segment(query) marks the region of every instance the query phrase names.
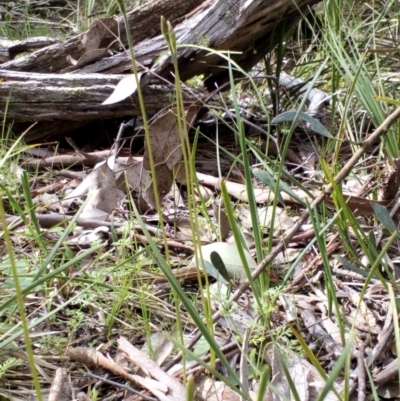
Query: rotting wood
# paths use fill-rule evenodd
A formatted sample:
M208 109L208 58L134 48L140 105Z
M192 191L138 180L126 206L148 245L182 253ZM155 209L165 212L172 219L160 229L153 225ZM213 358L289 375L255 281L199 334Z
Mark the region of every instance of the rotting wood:
M0 70L0 79L3 83L0 87L0 118L3 119L6 112L7 119L19 122L49 121L56 120L83 121L87 122L98 119L125 117L140 114L140 106L135 95L117 104L105 106L101 104L113 91L124 75L92 74L63 74L63 75L16 72ZM153 114L171 104L171 96L173 88L154 86L148 86L143 89L147 113ZM192 102L196 100L192 90L191 93L184 93L185 101Z
M165 39L160 33L160 16L163 16L173 24L178 45L189 45L179 49L178 58L181 79L185 81L195 76L204 75L207 89L211 90L229 80L227 58L198 47L203 46L221 51L230 51L230 59L246 71L258 62L264 54L272 50L281 38L317 0L279 0L250 0L246 1L236 0L179 0L172 2L168 0L154 0L141 7L132 10L128 15L131 35L133 39L136 61L152 71L146 78L150 82L160 77L172 80L173 62L168 52ZM79 60L90 52L109 49L112 44L126 46L125 28L121 18L112 20L94 21L91 30L62 44L54 45L1 65L0 78L4 81L0 88L0 118L4 116L8 99L7 121L21 124L34 121L47 122L38 124L29 135L38 140L59 138L66 134L66 126L62 121L71 121L76 126L82 126L90 121L140 115L139 103L131 98L117 104L101 106L123 75L112 75L131 71L131 59L125 51L97 61L89 57L83 62L72 67L77 70L70 74L53 74L71 68L71 60ZM147 113L152 114L171 104L171 89L143 84ZM97 28L102 32L98 41L88 47L87 38ZM41 72L43 76L28 74L23 78L22 74L16 76L17 72ZM26 126L18 127L14 124L14 133L19 134ZM187 101L194 101L192 96L185 94ZM235 75L243 77L240 72L234 71ZM43 124L45 129L40 136ZM104 74L96 76L97 71Z
M192 11L201 4L204 0L175 0L172 2L169 0L153 0L148 2L144 5L129 12L127 16L130 28L130 32L133 44L136 44L144 40L161 34L160 23L160 16L162 15L174 24L178 23L188 13ZM68 40L64 43L51 46L19 59L1 65L1 68L6 70L49 73L55 73L59 72L70 65L67 60L67 56L71 56L78 60L85 52L85 47L82 42L84 33ZM122 17L116 19L117 23L111 35L104 38L101 47L107 47L118 38L124 47L127 47L126 33Z
M300 0L296 2L292 0L253 0L244 2L239 0L189 1L170 2L165 0L154 0L139 8L132 11L129 15L135 53L138 62L151 66L167 49L165 40L160 34L160 16L170 20L175 30L178 44L199 45L222 51L232 51L230 56L243 70L248 70L260 60L266 52L271 51L281 36L297 22L301 15L307 13L308 8L318 2L318 0ZM83 36L76 37L62 45L52 46L33 55L2 65L3 69L26 71L57 72L68 66L66 57L70 56L77 60L84 53ZM200 74L205 74L207 87L213 90L215 82L219 85L226 81L228 76L226 69L227 61L219 55L211 54L207 50L191 47L181 48L178 56L181 78L186 80ZM97 62L80 70L80 72L97 72L122 73L131 69L131 62L128 53L122 53ZM169 78L173 67L170 55L165 54L153 69L154 73ZM117 26L120 33L121 42L126 46L122 20L119 17ZM115 38L109 37L100 47L107 47Z
M299 11L306 14L309 7L318 2L317 0L302 0L295 3L291 0L282 0L278 2L271 0L254 0L246 2L221 0L213 1L207 0L193 13L174 28L178 45L189 45L180 50L178 58L181 80L186 80L201 74L205 76L205 84L208 90L215 89L215 85L221 85L227 81L229 75L226 68L229 62L219 54L212 53L197 46L203 46L219 51L231 51L229 57L245 71L249 70L262 58L264 54L271 51L279 40L280 35L287 31L297 22L301 15ZM160 35L140 43L134 47L136 61L148 68L152 66L152 73L170 79L173 68L172 58L166 51L165 39ZM80 70L84 72L97 72L120 73L130 70L131 64L128 52L96 62ZM153 65L156 60L162 53L166 54ZM234 73L236 77L241 73Z
M29 51L33 51L56 44L61 42L58 40L53 38L43 37L33 37L28 39L20 40L14 40L0 39L0 63L4 63L14 59L18 54Z

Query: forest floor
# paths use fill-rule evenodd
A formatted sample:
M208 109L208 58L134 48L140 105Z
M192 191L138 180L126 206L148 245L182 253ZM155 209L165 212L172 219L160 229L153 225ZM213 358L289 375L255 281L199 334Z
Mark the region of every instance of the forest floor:
M396 98L399 79L397 51L400 10L395 0L360 5L347 0L342 7L323 2L281 44L237 84L196 110L179 107L180 92L175 93L174 105L146 118L111 118L85 126L55 141L26 144L19 126L4 118L0 151L0 224L0 400L180 400L205 399L302 400L399 399L400 330L398 322L400 258L398 219L400 176L400 103ZM95 15L118 13L117 2L41 1L0 3L0 36L10 41L44 36L64 41L88 29ZM200 78L184 83L182 91L202 91ZM140 3L127 2L127 9ZM122 86L113 93L118 99Z

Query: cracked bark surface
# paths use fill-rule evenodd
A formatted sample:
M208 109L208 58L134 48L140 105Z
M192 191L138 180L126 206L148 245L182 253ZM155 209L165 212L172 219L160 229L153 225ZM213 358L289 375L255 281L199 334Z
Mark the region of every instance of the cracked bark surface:
M293 26L318 0L246 0L154 0L131 11L128 16L131 36L133 40L135 56L140 69L148 69L148 80L153 81L159 77L172 81L173 63L160 29L160 17L164 16L174 27L179 48L178 61L181 79L185 81L195 76L203 75L205 85L209 91L229 80L228 69L228 57L235 67L234 76L241 77L240 69L248 71L267 53L271 51L285 32ZM80 122L121 117L131 117L140 113L135 95L116 105L106 106L101 105L122 77L122 73L131 72L131 60L126 50L116 52L115 46L126 47L127 40L122 17L108 23L97 44L90 51L113 49L115 54L103 58L104 52L99 52L101 59L85 57L89 52L87 37L93 30L62 43L53 45L25 56L0 65L0 77L3 83L0 87L0 118L8 105L7 115L8 121L22 122L35 121L54 121L55 130L64 120ZM169 105L174 88L158 80L165 87L144 85L147 111L152 114ZM200 46L205 46L219 51L225 55L212 53ZM76 70L68 74L60 73L66 69ZM78 64L71 67L71 59L78 60ZM193 97L186 95L187 99L193 101ZM97 22L99 26L105 23ZM40 130L40 125L34 129Z

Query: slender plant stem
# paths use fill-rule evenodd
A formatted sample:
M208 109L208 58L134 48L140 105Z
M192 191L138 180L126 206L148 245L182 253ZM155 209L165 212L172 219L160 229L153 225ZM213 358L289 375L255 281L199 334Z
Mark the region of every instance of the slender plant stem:
M25 311L25 306L21 288L16 264L13 251L13 248L9 232L7 226L4 207L2 199L0 199L0 220L4 228L4 236L7 248L14 281L15 289L17 296L17 301L19 309L24 336L25 344L27 352L27 355L33 378L36 394L38 401L42 401L43 399L38 374L36 368L32 346L30 339L27 319Z
M309 208L304 211L297 222L287 233L279 244L262 260L254 271L252 276L254 280L264 271L266 266L272 262L285 248L286 244L291 240L306 221L309 218L310 210L321 204L324 200L333 190L334 184L329 184L321 194L311 203ZM378 139L389 130L389 129L400 117L400 107L399 107L383 121L383 123L363 142L358 150L351 158L337 175L334 180L335 184L338 184L347 176L367 149ZM248 289L250 284L248 281L242 283L232 296L231 301L237 301L244 292ZM187 345L188 349L194 346L202 335L198 331L194 336L191 342ZM213 316L213 322L217 321L221 316L222 311L218 311ZM179 354L171 363L175 362L181 358L181 354Z

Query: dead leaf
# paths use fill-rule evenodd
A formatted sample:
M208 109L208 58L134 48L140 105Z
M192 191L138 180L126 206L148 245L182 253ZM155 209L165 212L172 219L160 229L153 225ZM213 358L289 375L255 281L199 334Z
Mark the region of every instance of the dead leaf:
M130 74L122 78L115 88L113 92L101 105L109 105L117 103L122 101L128 97L134 94L137 90L137 84L136 77L134 74ZM140 83L143 73L138 73L137 76L138 82Z
M198 223L198 227L197 227L199 239L203 242L209 243L209 242L213 241L217 238L214 233L213 227L210 227L210 220L202 216L197 216ZM179 228L180 233L179 234L179 238L185 240L189 241L193 241L193 233L190 220L188 216L177 216L174 220L174 225Z
M150 137L154 162L157 165L161 163L166 164L170 170L171 170L180 163L182 155L181 142L177 126L177 119L176 112L172 110L169 110L154 121L150 126ZM186 119L188 124L191 125L192 121L200 110L200 106L195 105L188 108L186 112ZM145 153L143 159L143 165L145 169L150 170L150 162L148 148L149 147L145 146Z
M78 63L78 61L71 56L69 54L66 58L67 62L72 66L76 66Z
M349 209L352 211L362 215L372 215L375 213L372 204L378 204L389 208L393 205L394 201L392 198L391 200L373 201L365 198L344 194L343 193L343 197ZM324 201L329 208L336 209L336 206L334 202L331 198L326 198Z
M153 352L153 360L155 360L158 366L161 366L165 361L171 354L175 346L173 342L168 339L160 332L156 332L151 335L150 339L143 345L142 350L146 355L150 355L150 350L149 341L151 342L151 348Z
M78 61L74 60L77 64L72 64L78 67L83 67L100 59L105 57L109 57L112 53L106 48L99 48L101 49L96 49L88 51L83 55L79 59Z
M161 164L166 164L170 170L181 161L182 153L180 139L176 123L177 117L173 111L169 110L152 123L149 128L150 132L150 138L153 156L155 165ZM145 149L145 153L143 159L143 165L146 170L150 170L151 168L148 146L146 144Z
M163 164L156 166L157 186L158 193L161 200L169 191L172 185L173 181L173 175L166 165ZM141 195L147 205L153 208L157 207L155 194L154 189L153 181L150 174L147 170L143 169L142 173L141 190Z
M137 161L133 159L132 155L130 155L125 163L117 162L114 169L115 174L116 178L116 185L117 189L122 191L126 194L127 184L128 184L130 189L135 191L139 191L143 168L142 161Z
M109 214L117 207L116 185L115 176L107 163L105 163L93 170L89 176L90 180L89 183L88 195L89 199L82 213L81 217L86 217L85 214L94 209L98 209Z
M381 199L384 200L390 200L394 199L399 189L400 185L400 159L395 159L392 165L389 165L385 172L382 192Z
M150 136L152 155L154 160L157 186L157 192L161 198L169 192L174 179L173 170L181 161L182 156L181 143L176 121L177 117L173 111L169 110L154 121L150 126ZM152 177L143 173L141 185L141 195L143 200L151 207L156 207L154 186L151 180ZM145 144L145 153L143 157L143 164L144 170L150 171L151 167L149 149L147 144ZM198 106L189 108L186 114L186 117L190 124L200 108Z
M86 52L97 49L99 48L102 40L108 38L113 38L113 32L117 32L118 22L113 18L103 18L94 20L90 26L88 31L83 35L82 42L85 48Z
M196 201L201 202L201 201L208 202L214 194L212 190L209 188L205 186L201 185L200 184L198 188L195 188L196 200ZM182 172L184 170L181 168L179 168L178 172Z
M229 387L223 382L216 380L207 376L203 375L196 378L195 384L196 386L196 399L203 401L240 401L241 397L233 390ZM250 391L250 396L253 401L257 400L258 398L256 393Z
M219 229L219 233L222 240L226 239L228 237L230 229L230 225L229 220L224 210L221 208L214 202L212 205L213 211L218 224Z
M325 385L325 382L315 367L304 358L302 358L289 349L282 350L282 348L277 349L277 345L272 345L266 354L266 358L272 369L272 378L271 383L279 392L274 392L271 385L267 392L268 396L267 399L271 401L292 400L294 397L285 374L284 370L277 354L279 351L285 363L289 374L296 388L300 400L316 401ZM337 400L336 395L331 391L325 396L324 400L331 401Z

